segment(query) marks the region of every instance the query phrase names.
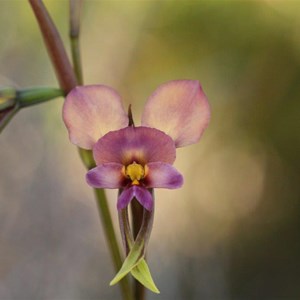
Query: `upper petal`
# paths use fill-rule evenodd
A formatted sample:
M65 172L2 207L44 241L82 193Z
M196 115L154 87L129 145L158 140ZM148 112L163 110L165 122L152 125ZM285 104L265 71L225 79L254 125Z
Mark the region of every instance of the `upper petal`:
M183 177L172 165L164 163L158 162L154 162L156 163L149 163L147 166L148 169L146 178L145 179L145 185L149 188L163 188L174 189L179 188L182 186L183 182Z
M125 182L125 178L122 172L122 170L123 166L121 164L113 163L107 163L98 166L90 170L86 175L86 179L88 184L93 187L98 188L107 188L111 189L118 188L122 188Z
M210 108L206 97L198 81L186 80L177 80L168 82L158 87L158 89L151 95L146 104L142 117L142 125L159 129L163 131L172 137L177 148L198 142L204 130L208 125L210 118Z
M171 164L173 163L176 157L176 149L173 140L167 135L161 131L153 128L143 127L128 127L115 131L109 132L96 143L93 149L94 158L97 164L102 164L108 162L114 162L126 165L130 164L134 161L143 165L147 163L159 161Z
M117 92L111 88L103 85L93 85L89 86L79 86L75 88L67 95L63 109L63 119L68 130L71 142L80 147L86 149L91 149L98 139L109 131L115 130L126 127L128 124L128 117L122 106L121 99Z

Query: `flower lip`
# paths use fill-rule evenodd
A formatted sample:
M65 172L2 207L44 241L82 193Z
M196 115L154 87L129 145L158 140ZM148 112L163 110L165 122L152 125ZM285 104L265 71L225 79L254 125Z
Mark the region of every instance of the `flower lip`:
M132 200L134 197L139 201L141 205L147 209L150 212L153 208L153 199L151 194L149 190L142 186L136 185L132 186L124 189L120 195L119 194L117 205L118 210L125 208Z

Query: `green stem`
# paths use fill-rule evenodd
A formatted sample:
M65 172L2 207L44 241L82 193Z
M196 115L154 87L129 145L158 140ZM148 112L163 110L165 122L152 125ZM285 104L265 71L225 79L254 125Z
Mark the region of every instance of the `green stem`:
M31 106L45 102L61 96L64 96L64 92L62 90L54 88L46 88L41 88L26 89L18 91L17 92L17 97L18 103L21 108Z
M46 8L41 0L28 0L31 6L37 20L47 49L58 80L61 88L67 93L77 85L76 78L61 38L57 29L53 21Z
M83 84L83 77L82 73L80 55L80 51L79 42L77 38L70 36L71 45L72 57L73 62L74 70L78 79L78 84L81 85Z
M94 189L98 210L107 242L116 272L122 267L122 260L120 248L117 241L116 234L114 228L108 203L105 193L103 189ZM86 150L79 148L79 153L81 158L87 169L95 168L95 163L92 154L92 150ZM120 284L123 300L134 300L132 293L128 277L124 277Z
M55 88L37 87L39 88L30 88L18 91L11 88L7 88L0 90L0 134L7 125L18 111L22 108L31 106L45 102L64 95L62 90Z
M82 4L82 0L70 0L70 27L69 34L71 45L72 58L74 71L75 72L78 83L79 84L83 84L83 76L81 60L80 49L79 41L80 25L80 17Z
M115 233L109 208L105 194L103 189L94 189L101 219L110 251L113 261L115 269L118 270L122 267L122 261ZM128 277L126 277L120 282L123 298L124 299L129 300L133 300L132 292L130 288Z
M99 213L106 239L108 245L115 269L117 271L122 267L122 259L119 245L118 244L107 200L105 193L103 189L94 189ZM69 34L71 42L71 49L73 65L78 84L83 84L83 80L81 62L79 38L80 26L80 9L82 4L82 0L70 0L70 30ZM133 300L132 292L131 291L128 276L119 282L120 284L122 295L124 300ZM86 167L90 169L95 166L91 151L82 149L79 149L80 155Z
M77 78L68 58L66 51L59 34L46 8L41 0L28 0L33 10L39 25L46 46L51 60L56 72L57 77L61 88L66 94L77 85ZM121 257L119 248L116 242L110 242L116 240L116 238L112 224L110 221L109 224L104 226L105 233L109 244L111 243L114 250L113 258L118 270L121 266ZM100 215L103 215L103 223L110 219L110 214L104 192L103 191L95 190L95 192L97 199ZM133 300L130 292L131 292L129 283L128 280L122 280L121 285L121 289L124 300ZM81 157L90 156L91 152L81 149L79 149ZM93 165L88 159L83 161L86 166L89 168ZM71 6L77 5L78 1L71 1ZM116 253L119 252L120 261L116 259ZM72 47L78 47L78 43L72 43ZM74 51L71 52L79 56L79 51ZM74 58L79 62L80 62L79 58ZM73 24L80 24L77 22L73 22ZM104 208L104 212L102 214L102 208ZM109 225L109 231L107 228ZM79 80L80 76L78 76ZM106 205L107 209L105 209Z

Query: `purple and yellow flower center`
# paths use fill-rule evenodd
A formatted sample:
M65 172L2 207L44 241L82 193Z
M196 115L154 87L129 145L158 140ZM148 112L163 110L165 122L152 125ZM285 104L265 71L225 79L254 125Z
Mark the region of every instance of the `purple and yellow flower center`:
M133 162L133 163L125 167L124 165L122 171L124 175L132 181L132 185L139 185L141 180L146 176L148 172L147 171L148 168L147 165L143 166L142 165L135 162Z
M153 209L153 199L151 189L158 188L164 188L173 189L181 187L183 183L183 176L172 166L176 157L176 147L181 147L198 142L209 121L210 111L206 97L198 81L188 80L178 80L166 83L160 86L149 98L142 116L141 126L128 126L131 122L122 106L121 98L117 92L111 88L103 85L83 86L78 86L69 93L64 104L63 113L64 121L68 129L70 138L73 143L84 149L92 150L96 166L87 173L86 177L88 184L96 188L120 189L121 193L118 198L117 206L119 210L126 208L130 201L135 198L146 209L150 211Z

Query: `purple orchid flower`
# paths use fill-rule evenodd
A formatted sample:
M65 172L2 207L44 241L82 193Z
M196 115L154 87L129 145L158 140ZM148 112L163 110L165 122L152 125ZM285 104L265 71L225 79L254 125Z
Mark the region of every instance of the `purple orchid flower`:
M93 187L98 188L118 189L122 191L119 195L117 205L118 210L125 208L133 198L137 199L143 207L149 211L153 210L153 202L152 195L149 189L158 188L176 189L182 186L184 177L172 166L176 157L176 148L185 146L198 142L210 119L210 111L207 99L198 81L186 80L177 80L164 83L151 95L146 104L142 117L142 126L128 126L129 118L122 106L121 99L117 92L111 88L103 85L79 86L72 90L67 96L63 110L63 118L69 132L69 136L72 143L84 149L91 149L97 166L89 171L86 176L87 183Z

